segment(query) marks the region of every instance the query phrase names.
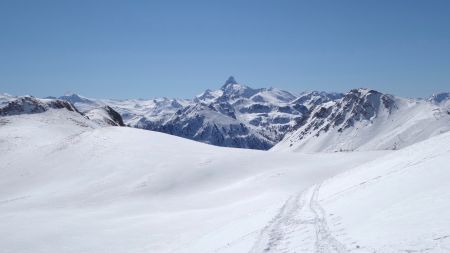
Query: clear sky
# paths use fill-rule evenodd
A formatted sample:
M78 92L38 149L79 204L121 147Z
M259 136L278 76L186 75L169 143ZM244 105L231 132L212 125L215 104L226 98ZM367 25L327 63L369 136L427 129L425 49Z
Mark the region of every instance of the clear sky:
M344 91L357 87L368 87L397 95L413 97L426 96L434 92L450 90L450 1L416 0L355 0L305 1L265 0L185 1L63 0L0 0L0 91L18 95L57 96L69 91L92 97L115 98L183 97L188 98L200 93L207 88L218 88L230 74L241 83L254 87L275 87L297 92L307 90Z

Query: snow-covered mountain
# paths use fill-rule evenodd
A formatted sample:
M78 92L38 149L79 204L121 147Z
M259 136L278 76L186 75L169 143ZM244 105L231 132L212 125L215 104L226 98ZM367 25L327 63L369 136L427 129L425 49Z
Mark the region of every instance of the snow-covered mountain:
M72 104L67 102L63 100L53 99L43 99L30 96L17 97L6 94L0 94L0 116L6 116L24 114L28 114L39 113L44 112L50 109L66 109L70 111L78 112L76 108Z
M340 93L311 92L298 95L274 88L266 88L254 89L239 83L231 76L218 90L208 90L192 99L174 99L162 98L146 100L120 100L92 99L73 94L69 94L60 98L71 102L81 111L85 112L97 107L108 105L121 114L125 124L133 127L162 132L220 146L234 147L266 150L270 148L281 140L285 135L307 118L310 107L326 101L332 101L341 97Z
M327 152L361 150L398 149L450 130L450 116L448 111L442 104L445 100L440 98L435 103L430 100L414 99L407 99L394 96L367 89L354 89L338 100L324 102L312 107L309 118L299 126L297 130L289 134L272 149L277 150L292 150L306 152L329 151Z
M108 106L102 106L96 105L91 107L89 110L82 113L73 105L72 101L64 100L63 99L49 98L42 99L31 96L14 96L7 94L0 94L0 116L8 116L24 114L29 114L42 113L54 109L64 109L68 111L74 112L83 116L102 126L124 126L124 124L120 114ZM88 103L86 98L80 101L84 104ZM76 95L72 95L71 98L76 98ZM94 102L89 102L89 104L94 104Z
M449 101L450 99L450 92L443 92L441 93L436 93L431 96L428 100L435 103L439 104L441 103L445 103Z
M193 99L190 104L180 109L164 122L155 122L151 119L145 118L141 119L135 126L141 128L163 132L220 146L256 149L268 149L284 137L286 133L305 116L307 110L303 105L291 103L296 97L291 93L273 88L265 89L255 89L237 83L231 76L219 90L212 91L208 90Z

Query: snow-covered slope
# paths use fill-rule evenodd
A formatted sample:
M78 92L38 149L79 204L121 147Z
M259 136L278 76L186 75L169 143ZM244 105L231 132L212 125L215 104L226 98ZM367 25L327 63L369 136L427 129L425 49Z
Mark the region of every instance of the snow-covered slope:
M446 133L395 152L329 179L291 197L275 217L261 232L251 252L405 252L450 252L450 186L448 182L450 175L450 133Z
M308 119L295 131L287 136L272 149L277 150L290 150L307 152L328 151L326 152L361 150L396 149L404 147L450 130L450 115L447 109L441 105L418 99L405 99L366 89L354 89L340 99L323 103L313 108Z
M304 189L329 177L385 154L378 152L322 154L307 155L294 153L281 153L216 147L165 134L131 128L113 127L103 127L77 113L66 110L50 110L37 114L26 114L0 117L0 243L2 252L218 252L247 252L251 249L261 230L277 212L279 208L292 192Z

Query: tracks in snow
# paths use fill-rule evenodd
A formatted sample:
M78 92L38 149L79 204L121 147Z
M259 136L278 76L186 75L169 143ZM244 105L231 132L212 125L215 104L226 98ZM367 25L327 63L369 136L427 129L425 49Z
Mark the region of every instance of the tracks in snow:
M345 246L341 243L330 233L325 216L325 212L318 202L318 196L321 185L320 184L310 188L306 191L298 194L287 200L278 213L268 225L264 227L250 252L252 253L269 252L284 252L282 253L294 252L339 253L348 252Z

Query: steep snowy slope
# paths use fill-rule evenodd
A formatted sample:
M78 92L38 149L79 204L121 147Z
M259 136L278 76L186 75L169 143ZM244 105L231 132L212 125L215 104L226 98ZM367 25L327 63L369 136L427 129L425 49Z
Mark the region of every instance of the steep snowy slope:
M393 252L450 252L450 185L447 181L450 177L450 133L446 133L395 152L329 179L295 195L286 202L272 221L262 230L251 252Z
M77 113L66 110L49 110L42 113L0 117L0 243L2 252L244 252L250 251L260 231L276 213L279 207L291 193L304 189L340 172L385 154L378 152L323 154L306 155L293 153L280 153L216 147L164 134L131 128L113 127L101 127Z
M361 150L398 149L450 130L450 115L444 107L424 100L399 98L372 90L364 89L356 89L351 91L339 100L327 102L313 108L308 119L294 132L290 134L272 149L277 150L290 150L307 152L328 151L326 152Z

